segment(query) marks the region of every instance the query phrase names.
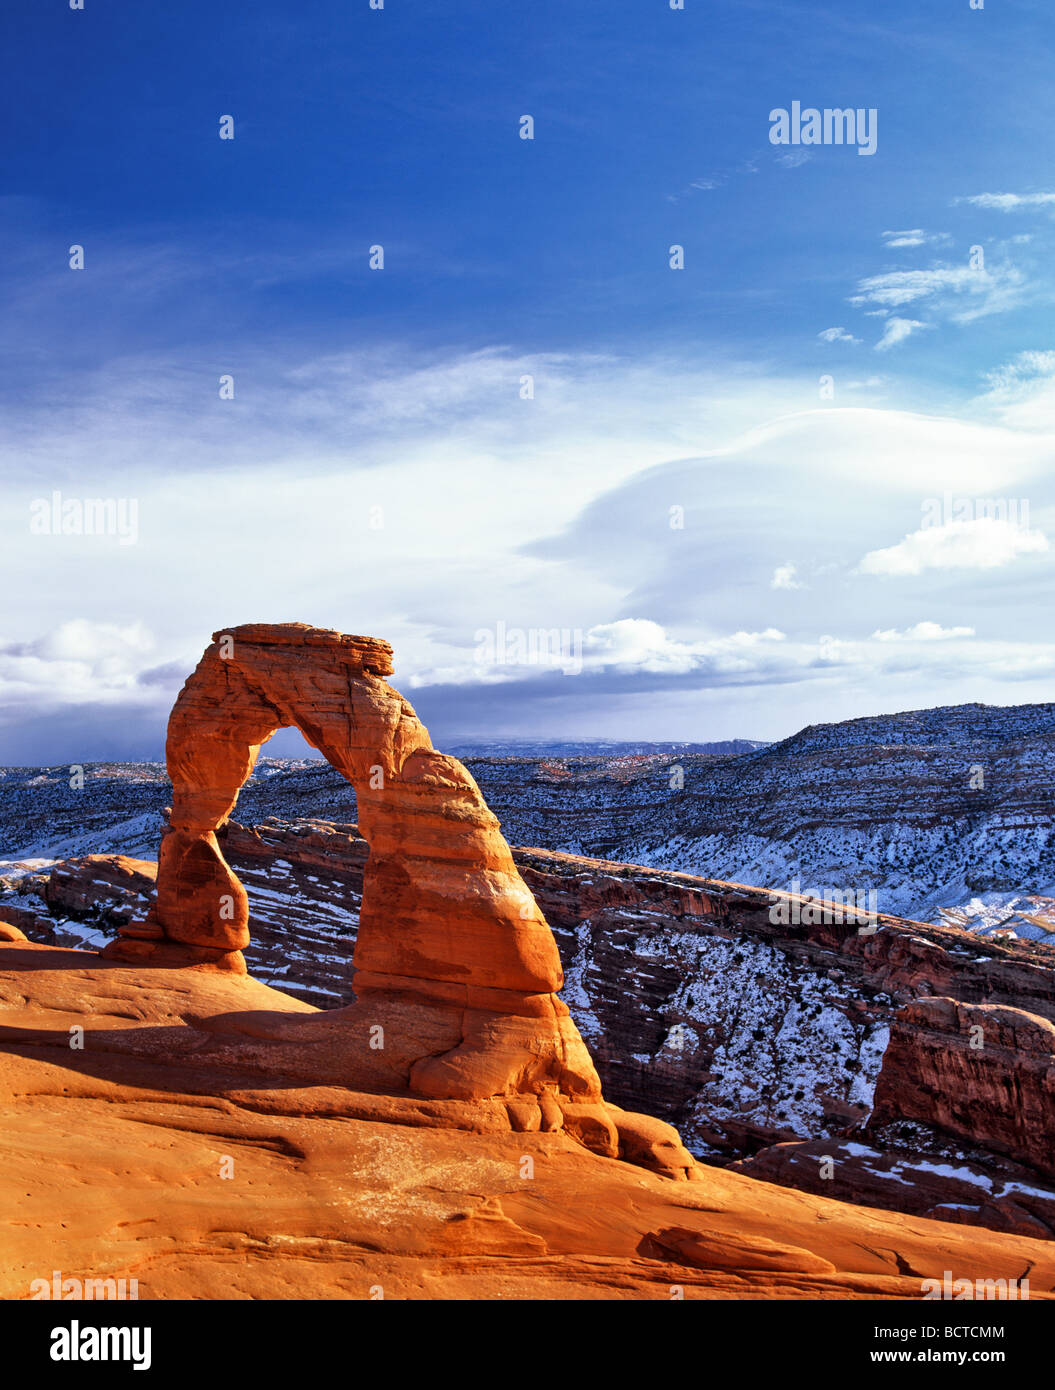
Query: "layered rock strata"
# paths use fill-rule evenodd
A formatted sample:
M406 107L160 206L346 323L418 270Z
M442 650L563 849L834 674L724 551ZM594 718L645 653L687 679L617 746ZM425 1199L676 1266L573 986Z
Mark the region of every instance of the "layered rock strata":
M1049 1177L1055 1177L1055 1025L1047 1018L1002 1005L965 1003L948 997L912 1000L896 1017L877 1086L871 1124L874 1128L899 1117L927 1122L949 1133L1027 1163Z

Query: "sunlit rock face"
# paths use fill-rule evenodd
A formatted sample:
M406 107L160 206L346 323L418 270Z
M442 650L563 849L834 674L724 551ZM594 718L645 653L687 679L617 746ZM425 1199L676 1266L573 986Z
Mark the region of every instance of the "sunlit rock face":
M555 940L475 782L459 761L436 751L410 704L383 679L392 669L392 649L383 641L291 624L251 624L218 632L180 694L170 717L166 753L174 800L159 852L156 902L145 922L130 922L104 953L114 959L246 973L243 952L249 941L249 899L216 840L266 740L280 727L297 727L355 789L361 830L369 845L354 958L356 1003L332 1016L348 1029L343 1048L350 1082L373 1089L405 1088L423 1097L469 1103L500 1100L513 1130L563 1130L599 1154L632 1159L678 1178L694 1173L694 1162L670 1126L661 1143L654 1122L605 1106L594 1064L558 993L564 978Z

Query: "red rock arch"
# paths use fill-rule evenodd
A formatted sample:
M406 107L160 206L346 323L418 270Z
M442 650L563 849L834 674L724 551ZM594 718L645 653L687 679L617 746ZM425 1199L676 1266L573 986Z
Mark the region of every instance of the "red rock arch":
M556 943L471 775L458 760L436 752L410 704L383 679L392 671L392 650L386 642L298 625L248 625L218 632L178 697L169 721L165 758L174 789L170 824L160 846L156 908L147 924L133 924L105 953L118 959L242 971L249 937L247 895L220 851L215 832L228 818L264 744L280 727L295 727L356 789L360 827L370 846L354 962L357 1003L337 1014L353 1028L385 1030L384 1057L361 1055L348 1082L363 1086L401 1085L420 1095L469 1102L500 1098L509 1123L516 1129L563 1129L603 1154L641 1152L660 1171L689 1172L692 1162L670 1127L605 1106L593 1062L558 993L564 980Z

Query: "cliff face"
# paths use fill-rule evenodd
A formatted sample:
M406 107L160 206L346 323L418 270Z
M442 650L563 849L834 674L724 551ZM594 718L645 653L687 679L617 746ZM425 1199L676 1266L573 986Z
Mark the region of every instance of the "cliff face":
M866 1115L885 1039L889 1008L828 958L820 970L798 940L769 923L771 896L761 890L529 850L516 850L521 869L552 925L566 961L568 981L565 995L616 1096L647 1096L654 1113L677 1116L695 1152L733 1158L760 1145L849 1123Z
M876 1086L873 1109L864 1124L847 1133L770 1147L733 1165L738 1171L838 1197L934 1217L1051 1238L1055 1230L1055 1030L1050 1018L1002 1004L969 1003L946 996L911 999L895 1013ZM1051 1003L1034 1000L1049 1012Z
M919 1186L917 1210L987 1209L1006 1182L1026 1182L1031 1229L1055 1233L1055 1196L1038 1172L1052 1177L1050 1154L1055 1138L1055 951L1037 943L983 941L961 930L878 916L874 933L834 920L800 901L741 886L518 849L518 863L554 928L569 966L567 996L612 1095L625 1105L645 1102L678 1125L696 1152L721 1159L738 1158L740 1170L798 1180L790 1149L752 1156L801 1139L824 1140L821 1158L842 1142L841 1195L902 1208L905 1187ZM857 1188L852 1179L864 1138L892 1160L883 1182L871 1171ZM972 1193L942 1190L943 1177L964 1183L973 1175ZM995 1224L1018 1228L1005 1212Z
M606 1097L622 1108L645 1111L677 1125L693 1152L705 1159L828 1196L1044 1236L1055 1233L1055 1192L1041 1160L1051 1138L1052 1099L1044 1088L1046 1023L1055 1020L1055 952L1035 943L982 941L966 931L880 917L871 936L787 895L775 897L762 889L531 849L513 849L514 862L554 932L567 976L563 996L596 1063ZM304 821L223 828L218 843L249 893L249 971L310 1001L334 1008L352 1000L351 965L366 848L354 825ZM67 901L82 901L108 879L96 859L57 870ZM973 1007L1005 1019L999 1028L982 1018L985 1049L972 1048ZM1027 1129L1016 1128L1016 1088L1032 1088ZM1020 1033L1005 1021L1029 1015L1034 1021ZM67 920L60 932L94 930Z
M898 1116L924 1121L955 1135L1028 1163L1050 1178L1055 1178L1055 1026L1049 1018L1004 1005L967 1003L949 998L914 1000L897 1014L877 1087L872 1124L875 1129Z

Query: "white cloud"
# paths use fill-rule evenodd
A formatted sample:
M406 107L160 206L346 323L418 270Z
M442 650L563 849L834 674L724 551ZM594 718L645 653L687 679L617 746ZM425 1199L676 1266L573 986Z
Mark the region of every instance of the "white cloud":
M583 669L613 689L752 687L770 725L818 716L805 702L794 716L768 687L807 682L833 718L860 709L874 656L913 662L924 645L951 657L969 643L857 643L846 633L910 628L922 611L948 628L974 620L989 576L944 594L850 577L860 555L907 529L897 518L943 492L1028 496L1047 531L1055 435L986 424L981 410L954 418L894 409L813 408L801 374L784 378L735 363L518 354L502 349L432 358L391 350L311 359L260 352L243 371L237 399L221 406L186 364L111 363L57 400L12 402L0 431L15 477L0 500L0 579L19 599L8 611L2 669L7 710L31 711L64 701L162 710L224 616L299 620L387 637L397 649L396 686L420 688L449 668L452 680L485 683L471 667L472 633L482 624L559 624L583 632ZM28 531L27 499L66 483L71 462L90 469L91 494L121 496L128 487L128 440L157 441L133 473L140 514L139 544L94 549L84 537L37 537ZM789 538L808 530L824 541L808 569L810 612L781 589ZM932 663L927 685L897 686L892 699L951 703L965 687ZM1028 620L1028 595L1009 586L991 600L1010 642ZM824 655L786 616L836 636ZM126 629L142 613L160 637L156 651ZM95 622L37 641L41 632L73 613ZM980 666L969 697L1006 678ZM500 667L486 678L506 685L526 676ZM1023 653L1000 663L1000 671L1030 669ZM654 627L624 627L625 614L647 614ZM535 399L520 399L519 380L534 374ZM674 504L685 505L685 529L667 524ZM1005 579L1028 583L1033 566L1022 565ZM368 523L375 504L385 509L381 530ZM829 580L818 573L822 559L835 565Z
M122 627L112 624L91 622L84 620L70 620L26 649L46 660L71 660L81 662L95 669L112 662L127 663L151 651L154 646L154 638L141 622Z
M668 637L662 626L649 620L625 619L592 627L584 638L584 663L588 669L610 668L672 673L687 673L702 666L717 670L741 669L752 662L751 653L762 645L784 641L784 634L773 627L760 632L738 631L728 636L695 642L680 642Z
M985 378L992 391L1007 391L1018 387L1021 383L1034 381L1039 377L1046 377L1055 374L1055 350L1026 350L1018 353L1013 360L985 374Z
M408 683L413 689L436 683L489 684L523 681L544 672L645 675L678 677L696 674L712 679L751 675L761 680L771 662L766 650L786 639L775 627L756 632L738 631L728 635L688 643L669 637L663 626L649 619L622 619L593 626L587 630L502 627L500 632L480 629L475 633L476 649L472 657L451 665L417 672Z
M872 639L884 642L917 641L934 641L973 637L975 633L974 628L966 626L944 628L939 624L929 621L922 621L902 631L896 629L876 630L872 635Z
M154 636L139 622L125 626L77 619L66 622L38 639L26 642L8 642L0 647L0 698L4 705L14 705L21 713L53 710L86 703L105 705L122 704L155 705L171 697L152 683L141 685L141 679L156 663Z
M847 331L844 327L839 326L825 329L818 334L819 339L826 342L832 342L841 341L853 344L862 341Z
M796 579L796 566L789 563L776 568L770 581L770 588L777 590L795 590L807 587Z
M992 569L1007 565L1022 555L1045 552L1049 549L1048 540L1042 532L990 517L980 517L972 520L948 522L941 526L923 527L893 546L868 552L860 562L859 571L868 574L895 576L917 575L930 569Z
M882 235L885 248L904 248L946 242L950 239L947 233L929 233L921 228L898 231L884 231Z
M889 310L925 301L927 306L945 314L956 322L967 322L986 315L1007 311L1021 303L1025 284L1024 275L1013 266L1004 264L991 267L949 266L886 272L862 279L849 302L857 306L874 304Z
M924 244L927 235L921 228L902 231L883 231L882 236L886 245L898 247L903 246L912 246Z
M827 690L855 686L873 698L882 683L888 699L903 699L906 679L938 683L938 690L968 681L972 690L981 682L1045 681L1055 676L1055 644L1029 640L977 640L973 626L921 621L903 629L875 629L868 638L829 634L791 639L777 630L743 631L703 641L680 641L669 636L663 625L644 619L626 619L592 628L585 634L566 634L562 658L548 663L506 659L505 664L465 660L453 666L421 672L405 685L418 690L439 684L470 689L490 688L494 692L530 689L553 698L579 699L574 678L590 679L594 692L647 694L651 692L738 690L781 690L781 701L815 709Z
M973 195L960 200L979 207L1007 212L1016 211L1025 208L1055 205L1055 193L1039 193L1022 195L1014 194L1000 194L984 193L977 195Z
M892 316L885 323L883 335L874 346L876 351L886 351L905 340L914 332L931 326L919 321Z
M990 389L980 398L982 402L1001 418L1017 428L1035 430L1051 429L1055 424L1055 350L1026 350L1019 353L1011 360L985 374L984 379Z

